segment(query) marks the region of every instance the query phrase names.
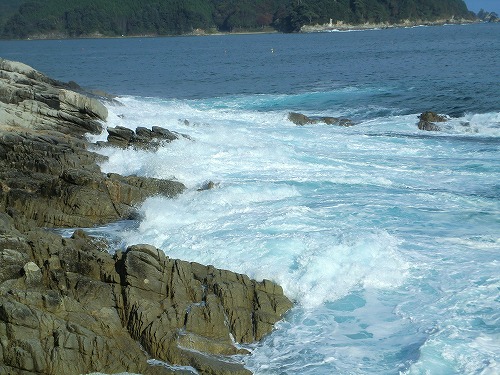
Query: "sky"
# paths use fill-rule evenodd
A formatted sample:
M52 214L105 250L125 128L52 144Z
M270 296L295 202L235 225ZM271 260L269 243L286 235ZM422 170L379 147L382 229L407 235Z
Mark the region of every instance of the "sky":
M476 13L482 8L486 11L499 13L498 14L500 15L500 0L464 0L467 5L468 9Z

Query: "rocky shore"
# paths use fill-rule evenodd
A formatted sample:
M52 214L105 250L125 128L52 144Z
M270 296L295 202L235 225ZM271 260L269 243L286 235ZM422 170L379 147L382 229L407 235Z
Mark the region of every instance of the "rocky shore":
M402 22L394 23L382 22L384 23L374 23L352 24L346 23L342 21L326 23L327 24L307 25L302 26L300 32L304 33L323 32L346 31L376 30L381 29L406 28L422 26L433 26L454 25L471 24L481 22L476 19L453 18L451 19L441 19L432 21L422 20L403 20Z
M186 189L180 181L101 173L99 164L103 157L91 150L96 147L128 147L153 148L186 136L162 128L129 130L124 128L109 129L108 141L91 146L85 134L101 134L108 110L102 103L113 99L101 93L87 93L76 84L56 81L23 64L0 59L0 374L72 374L129 372L147 374L249 374L239 359L248 352L238 344L252 343L263 338L292 306L279 285L267 280L258 282L243 275L209 266L172 259L150 245L140 244L124 249L114 249L102 239L93 238L80 229L69 238L64 238L46 228L67 227L86 228L136 216L135 206L148 197L159 194L174 198Z

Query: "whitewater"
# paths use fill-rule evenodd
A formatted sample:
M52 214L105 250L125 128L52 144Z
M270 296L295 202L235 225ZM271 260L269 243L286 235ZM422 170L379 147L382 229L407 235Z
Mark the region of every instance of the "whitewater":
M272 279L282 285L287 296L297 303L295 308L268 339L253 348L253 355L245 361L251 370L261 374L376 373L471 373L490 368L498 372L499 335L498 326L499 212L499 113L451 120L450 130L437 134L424 134L416 128L416 115L368 119L351 128L333 128L327 124L300 128L289 121L285 110L261 112L233 107L206 109L204 101L189 102L122 98L125 107L112 107L108 126L151 126L168 124L168 128L192 136L171 143L155 152L108 149L101 151L109 160L101 166L105 172L180 179L190 190L177 199L151 198L140 207L141 221L118 235L124 246L140 242L150 243L164 250L169 256L230 269L258 279ZM208 180L218 184L214 190L197 191ZM245 100L278 100L272 95Z
M254 374L500 374L500 55L500 27L494 24L302 35L253 35L123 40L46 41L28 42L0 42L0 55L27 63L44 72L63 80L79 78L80 84L115 92L120 105L108 103L109 117L104 127L164 127L190 136L166 143L156 151L109 148L94 149L108 158L101 166L102 171L180 180L188 191L174 199L151 197L138 208L141 218L88 230L92 233L109 237L119 249L135 243L149 243L163 250L170 257L207 264L279 283L295 306L264 341L248 346L252 354L239 358ZM341 127L323 124L296 126L287 117L291 110L314 116L333 116L353 119L355 126ZM429 109L450 116L437 133L417 129L418 114ZM198 191L209 180L215 183L215 189ZM106 139L106 133L88 137L93 141Z

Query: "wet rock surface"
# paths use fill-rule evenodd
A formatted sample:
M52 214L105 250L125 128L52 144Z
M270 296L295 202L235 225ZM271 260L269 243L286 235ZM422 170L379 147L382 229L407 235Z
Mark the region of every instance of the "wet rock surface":
M448 121L447 117L443 116L431 111L427 111L419 115L418 129L428 131L439 131L441 130L440 126L435 123L440 123Z
M294 112L290 112L288 116L289 121L297 125L302 126L312 124L316 124L323 123L327 125L335 125L345 127L353 126L354 122L351 120L346 118L342 118L323 116L317 116L311 117L300 113Z
M144 127L139 127L134 131L127 128L118 126L114 128L107 128L108 133L107 142L100 142L99 146L113 146L123 148L131 147L137 149L155 150L163 144L171 142L180 138L191 139L188 135L176 132L157 126L153 126L151 130Z
M169 258L160 250L148 245L134 245L123 251L112 249L105 241L88 236L83 230L76 230L69 239L42 228L53 227L88 227L134 216L135 206L151 195L160 194L173 198L185 189L182 182L102 173L98 164L103 157L91 151L84 135L90 133L99 134L107 115L106 107L95 97L87 96L75 83L65 84L51 79L23 64L0 59L0 374L82 374L96 371L113 373L125 371L146 374L192 373L189 367L201 374L249 374L248 370L231 356L247 352L234 344L255 342L268 334L291 306L280 287L271 281L256 282L243 275L202 265ZM132 134L123 129L108 134L122 147L136 146L156 147L156 142L172 141L185 136L160 128L150 130L139 128ZM162 365L161 360L173 365L188 366L184 369Z

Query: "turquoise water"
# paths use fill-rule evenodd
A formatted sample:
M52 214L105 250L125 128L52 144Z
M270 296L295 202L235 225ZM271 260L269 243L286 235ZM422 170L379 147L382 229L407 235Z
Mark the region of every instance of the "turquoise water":
M121 244L150 243L163 249L169 256L205 263L279 282L296 306L264 341L251 347L253 354L243 359L247 367L258 374L496 374L500 372L500 53L500 27L496 25L471 25L325 34L222 36L187 38L0 42L0 57L21 60L52 76L117 93L124 106L110 106L109 126L161 126L190 135L193 140L174 141L155 152L107 149L100 151L110 158L102 166L103 171L180 179L189 190L177 199L149 198L140 208L141 222L113 226ZM348 129L318 124L299 128L286 119L290 110L308 114L350 117L357 123ZM416 126L418 113L429 109L452 116L439 133L420 132ZM198 193L197 188L209 179L220 184L216 189Z

